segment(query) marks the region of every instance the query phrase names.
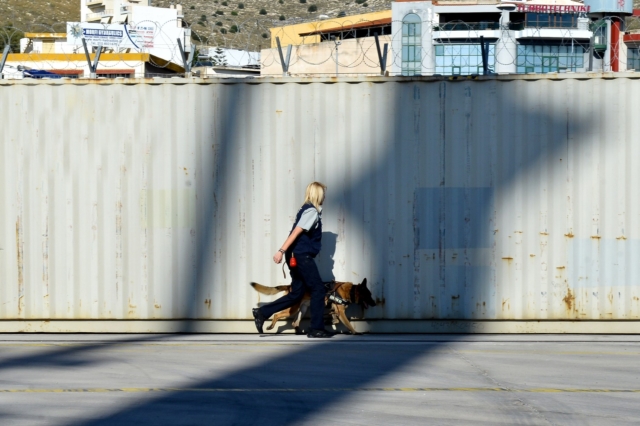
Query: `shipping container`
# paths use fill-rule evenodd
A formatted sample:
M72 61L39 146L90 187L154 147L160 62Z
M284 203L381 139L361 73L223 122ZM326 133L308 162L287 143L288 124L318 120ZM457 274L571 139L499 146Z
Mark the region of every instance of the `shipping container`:
M309 181L318 180L329 186L323 212L323 249L317 260L323 279L358 282L366 278L378 305L365 311L355 305L349 310L358 329L385 332L455 331L502 332L640 332L640 169L634 163L640 156L640 120L632 118L640 108L638 73L564 74L467 78L286 78L203 80L196 79L0 81L0 281L0 331L254 331L250 309L273 298L259 295L248 285L252 280L270 286L289 284L289 273L271 259L287 236Z

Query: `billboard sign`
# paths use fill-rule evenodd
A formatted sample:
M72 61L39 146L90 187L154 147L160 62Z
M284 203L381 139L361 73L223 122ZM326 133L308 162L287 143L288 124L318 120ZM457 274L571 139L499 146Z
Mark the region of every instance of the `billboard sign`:
M155 26L142 24L133 26L125 24L76 23L71 22L67 24L67 42L77 46L81 46L83 37L86 41L87 45L95 47L100 46L107 48L131 48L141 50L145 48L154 48Z

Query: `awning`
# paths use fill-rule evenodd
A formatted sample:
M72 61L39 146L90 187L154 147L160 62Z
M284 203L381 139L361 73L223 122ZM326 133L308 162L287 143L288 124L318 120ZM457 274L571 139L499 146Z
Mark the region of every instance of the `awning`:
M23 72L25 77L38 78L62 78L62 76L48 71L42 70L35 70L32 69L28 70L24 70Z

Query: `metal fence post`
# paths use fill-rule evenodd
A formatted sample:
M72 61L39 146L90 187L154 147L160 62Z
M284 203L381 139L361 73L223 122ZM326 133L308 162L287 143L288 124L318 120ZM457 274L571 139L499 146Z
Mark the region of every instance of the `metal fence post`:
M195 49L192 48L190 52L188 58L183 48L182 43L180 39L177 39L178 44L181 55L183 61L185 72L185 77L190 77L191 75L191 65L195 53Z
M386 67L388 47L388 43L385 43L383 47L383 52L381 52L379 39L378 34L376 31L374 34L377 51L378 56L380 65L381 73L384 77L386 71Z
M276 41L279 55L280 56L281 64L283 71L283 77L286 77L288 75L290 59L292 49L292 45L288 44L286 62L283 54L281 45L279 37L276 37Z
M96 55L94 59L94 63L92 64L89 53L85 38L83 36L82 41L84 50L87 62L89 67L90 73L90 78L94 79L97 78L97 67L99 63L99 59L102 51L102 46L99 46L97 50Z
M0 62L0 79L3 79L3 74L2 74L10 49L10 45L7 43L5 46L1 61Z

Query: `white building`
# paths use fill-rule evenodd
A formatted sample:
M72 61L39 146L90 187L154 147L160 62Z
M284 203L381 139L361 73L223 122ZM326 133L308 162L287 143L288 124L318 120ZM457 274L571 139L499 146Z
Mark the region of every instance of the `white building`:
M125 22L127 16L132 6L150 6L150 0L81 0L81 22L101 22L106 23Z
M455 2L408 1L392 3L392 26L394 59L392 73L406 75L460 75L483 74L481 40L485 41L488 51L488 68L492 73L508 73L585 72L591 67L596 70L602 65L599 58L589 54L591 34L588 14L589 7L572 0L532 0L506 2L491 4L474 4Z

